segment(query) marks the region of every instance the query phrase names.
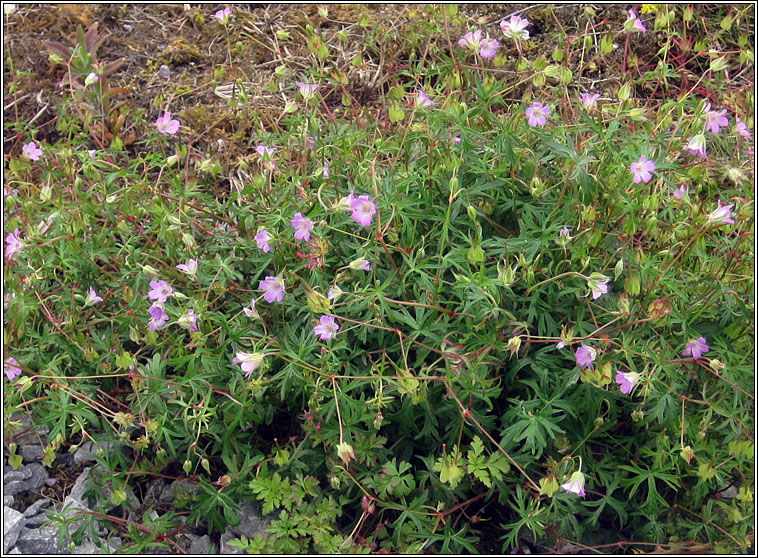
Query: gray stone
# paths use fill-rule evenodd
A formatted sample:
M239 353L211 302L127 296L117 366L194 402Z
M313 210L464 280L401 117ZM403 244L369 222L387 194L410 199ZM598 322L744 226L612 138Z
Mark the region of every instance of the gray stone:
M52 503L52 501L48 499L44 498L35 502L31 505L24 511L23 515L28 518L32 517L38 514L44 508L49 507Z
M71 499L81 501L83 498L89 483L89 477L91 469L90 467L86 467L79 476L75 482L74 485L65 500Z
M94 555L101 554L104 550L112 554L123 544L120 538L116 537L113 537L107 541L100 539L98 540L99 546L86 537L82 540L82 544L74 548L72 554L85 554Z
M241 510L239 514L240 523L236 526L229 526L228 529L237 536L244 535L249 539L253 538L256 534L262 533L272 520L272 513L265 517L261 517L252 505L244 501L241 505Z
M49 432L49 427L44 425L33 427L31 419L28 415L23 415L15 414L11 416L11 420L15 422L19 422L21 426L18 431L23 433L11 439L19 446L34 444L39 444Z
M731 500L736 499L738 495L738 491L736 486L731 485L720 493L721 498Z
M15 544L20 534L24 524L24 518L23 514L9 507L5 506L3 508L3 553L8 553L9 549Z
M44 451L42 446L38 444L32 444L18 447L18 452L21 456L24 462L37 462L40 457L42 456Z
M196 483L192 483L184 480L177 480L164 488L161 492L159 499L162 502L172 502L175 498L184 496L188 494L193 495L197 494L199 489Z
M57 534L58 530L55 527L49 526L36 529L24 530L19 536L16 542L16 548L23 554L58 554L63 553L58 547L58 539Z
M170 69L167 65L161 65L158 71L158 75L165 79L169 79L171 74Z
M48 478L47 470L39 463L32 463L20 468L16 471L11 471L5 474L3 479L4 485L4 494L13 495L30 490L36 490L43 486Z
M75 453L73 459L75 464L79 464L83 462L87 462L94 461L95 456L100 449L104 452L118 451L119 447L117 443L110 441L98 441L96 442L88 441L83 443Z
M209 554L212 550L212 545L210 537L207 534L201 537L196 535L188 534L187 536L190 538L191 542L190 546L188 550L189 554Z
M14 496L10 495L7 494L3 496L3 506L6 507L12 507L14 502Z
M231 532L230 528L227 528L220 538L220 554L225 555L240 555L244 553L244 552L236 547L229 545L228 542L232 539L238 538L238 536Z

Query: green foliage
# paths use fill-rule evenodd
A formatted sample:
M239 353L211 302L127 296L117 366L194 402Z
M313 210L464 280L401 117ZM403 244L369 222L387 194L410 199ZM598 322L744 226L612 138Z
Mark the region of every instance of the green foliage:
M5 354L16 359L23 375L5 383L4 422L10 465L20 464L13 441L23 412L46 427L44 465L90 438L114 444L95 458L104 472L91 488L92 502L128 507L130 486L153 474L175 476L198 486L173 504L185 513L126 523L90 516L69 535L70 518L56 513L53 522L74 543L95 526L116 524L134 552L169 547L171 529L206 518L213 534L239 522L242 502L255 503L270 520L264 533L230 543L245 552L275 554L508 552L532 538L537 548L563 538L591 547L619 540L661 545L697 543L719 551L744 551L752 535L753 494L754 312L752 160L733 120L753 124L746 92L730 86L719 64L752 76L752 63L732 55L749 28L746 7L712 16L707 27L680 7L650 5L645 21L659 30L660 51L637 58L635 35L585 9L581 28L566 29L550 59L530 40L499 37L503 58L488 61L450 36L480 25L453 5L408 8L418 13L399 38L364 15L334 38L313 22L302 24L305 82L319 84L310 103L293 93L290 61L284 60L266 87L292 95L274 114L240 83L228 119L257 123L243 134L246 148L227 156L198 142L208 129L158 137L142 112L123 112L141 139L133 146L92 141L94 101L75 92L59 106L56 135L40 162L13 155L6 159L6 236L18 228L22 247L5 262ZM347 67L401 56L404 61L387 73L380 115L357 109ZM71 49L50 43L47 48L70 60L77 81L101 66L95 54L102 39L94 26ZM719 134L707 131L707 160L685 151L691 137L703 131L707 113L724 105L730 122ZM619 78L592 108L576 97L599 66L613 69ZM703 91L682 77L696 66L713 81L708 110ZM545 125L531 126L526 112L535 100L550 108ZM633 165L643 157L656 163L650 180L633 181ZM692 38L723 47L716 70L706 47L687 47ZM311 221L308 239L292 236L297 213ZM361 54L334 63L352 38L362 41ZM529 8L530 17L550 20L551 6ZM580 346L593 353L591 365L577 363ZM293 31L276 28L270 40L287 41ZM262 289L275 280L281 288L281 300ZM728 484L738 490L736 499L716 497ZM229 56L235 25L224 26ZM161 298L159 280L171 285Z

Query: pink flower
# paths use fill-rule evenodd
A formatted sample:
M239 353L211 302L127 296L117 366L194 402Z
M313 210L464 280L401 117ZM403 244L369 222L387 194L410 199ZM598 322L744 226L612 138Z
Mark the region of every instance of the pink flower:
M20 251L24 247L24 243L19 239L19 229L15 229L14 232L10 233L6 238L6 244L5 255L6 259L12 259L14 254Z
M746 125L739 117L736 117L736 122L735 131L740 135L746 138L750 138L751 134Z
M592 272L587 280L588 286L592 292L593 299L596 299L608 292L608 283L610 282L610 278L600 273Z
M625 394L629 394L632 390L637 382L641 374L635 372L631 372L625 373L619 370L616 375L615 379L616 383L620 384L620 389L621 393Z
M479 54L483 60L486 60L494 58L497 52L499 45L498 41L495 39L488 39L483 40Z
M194 278L196 274L197 270L197 261L191 258L187 260L186 264L180 264L175 267L182 272L189 275Z
M416 108L423 108L435 105L435 102L430 99L422 90L417 90L416 95L415 104Z
M355 199L354 190L351 190L349 194L341 199L337 205L338 208L343 210L352 211L352 206Z
M151 317L148 322L148 327L151 331L155 331L165 326L169 318L169 317L163 310L163 305L159 302L157 302L152 305L148 311Z
M4 371L9 381L11 381L16 377L22 375L22 370L17 366L18 362L13 357L9 357L5 362Z
M335 318L331 316L321 316L319 325L315 326L313 329L314 334L320 336L321 341L326 341L331 339L339 328L339 325L335 322Z
M371 226L372 221L372 217L376 212L375 204L370 199L368 195L362 195L354 198L351 204L351 208L353 212L351 216L357 223L365 227Z
M312 228L312 224L311 220L302 216L301 212L294 213L294 218L289 222L294 230L295 228L294 237L297 240L303 240L308 241L310 238L310 229Z
M343 292L340 287L335 285L336 286L332 287L328 290L327 297L328 300L334 300L340 296Z
M674 190L673 195L674 198L679 200L683 199L684 194L686 194L687 190L686 186L683 183L678 189Z
M329 179L330 175L330 170L328 162L325 162L323 168L322 175L324 179Z
M546 123L546 118L551 112L550 108L538 102L533 102L532 105L525 110L525 115L528 119L528 124L533 127L542 126Z
M478 29L473 32L469 31L458 41L458 45L465 46L474 51L480 48L481 44L482 31Z
M734 221L731 217L731 211L734 205L727 205L723 204L719 199L718 202L718 208L709 214L706 224L714 223L719 224L734 224Z
M191 333L199 331L199 328L197 324L198 317L194 310L190 308L182 316L178 318L177 323L181 326L187 329Z
M724 108L720 111L710 111L711 105L710 103L706 103L704 107L706 122L705 128L715 134L719 134L720 127L728 125L728 118L725 117L727 111Z
M529 40L529 32L525 29L529 24L529 20L516 15L512 15L509 21L501 20L499 24L506 38Z
M306 102L312 98L315 94L316 90L319 88L319 84L312 84L296 81L295 83L299 90L302 96Z
M34 161L38 161L43 153L38 147L37 149L35 142L32 141L22 146L22 152L24 157Z
M586 92L580 94L579 97L580 101L584 108L588 111L596 107L596 102L599 98L601 94L591 94Z
M358 258L360 259L353 260L348 266L350 269L357 270L370 271L370 262L363 258Z
M149 300L155 300L159 303L163 303L174 293L172 288L166 281L161 280L157 281L151 281L149 286L153 289L147 295Z
M585 477L581 471L576 471L578 472L573 473L569 481L560 486L562 489L570 493L575 494L580 497L584 497L585 495L584 484L585 486Z
M99 78L97 74L93 72L90 72L85 79L85 86L93 85L99 81Z
M280 303L283 299L284 293L284 284L283 280L276 277L268 276L264 280L259 282L259 288L264 291L264 298L267 302L272 303L276 301Z
M249 307L243 308L243 311L248 318L252 319L256 319L260 318L260 317L256 309L256 300L257 299L253 298Z
M212 17L216 18L222 25L227 25L232 12L230 8L226 6L226 8L217 11Z
M260 145L256 147L256 152L265 160L270 160L273 156L273 155L277 148L272 148L264 145Z
M316 139L311 136L307 136L305 140L306 146L310 151L314 150L315 148L315 140Z
M630 164L630 170L633 174L633 183L638 183L642 182L646 183L650 181L652 177L651 172L655 170L656 166L654 162L646 159L643 155L639 160Z
M629 31L637 31L641 33L646 33L646 28L634 11L630 9L628 12L628 18L623 26Z
M166 111L163 116L159 117L156 121L156 125L159 133L171 135L176 134L179 129L180 125L179 121L171 118L171 111Z
M700 133L690 138L687 145L685 146L685 150L692 154L702 158L706 157L706 152L705 138L704 134Z
M690 341L687 345L685 349L681 354L684 356L690 356L696 359L700 358L701 355L709 351L709 348L704 337L701 337L697 339Z
M86 298L85 305L86 306L94 305L98 303L103 301L103 298L97 295L97 294L93 287L89 287L88 293Z
M260 353L253 353L251 354L240 351L236 352L236 359L237 363L241 363L241 368L245 373L244 377L247 378L253 371L259 367L263 360L264 355Z
M591 347L582 345L575 351L575 357L577 366L582 367L591 367L593 362L596 357L596 351Z
M268 242L272 239L265 229L266 228L261 227L258 232L254 237L254 239L257 243L257 247L267 253L271 250Z

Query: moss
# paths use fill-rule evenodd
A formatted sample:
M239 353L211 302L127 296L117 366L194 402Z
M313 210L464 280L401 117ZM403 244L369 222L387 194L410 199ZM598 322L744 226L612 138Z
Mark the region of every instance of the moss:
M200 62L205 58L204 55L197 46L188 42L186 38L182 37L176 37L158 56L158 60L164 64L186 64L190 62Z

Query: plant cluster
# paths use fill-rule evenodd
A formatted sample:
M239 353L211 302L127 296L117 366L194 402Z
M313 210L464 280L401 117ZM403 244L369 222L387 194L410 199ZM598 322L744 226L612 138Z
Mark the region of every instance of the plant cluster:
M143 140L126 149L105 102L111 92L105 82L118 65L96 60L97 26L82 34L74 51L46 44L67 66L70 97L60 108L55 144L30 141L5 161L4 438L12 442L20 412L49 427L43 459L45 465L88 440L111 440L119 450L99 454L113 505L125 505L126 490L157 474L192 480L200 490L187 500L187 523L206 518L213 533L239 521L240 502L254 502L276 517L262 535L232 543L252 553L507 552L528 536L547 545L573 544L622 551L706 544L719 551L745 551L753 539L754 336L752 91L735 88L727 71L752 74L752 56L735 55L754 19L753 7L722 7L718 32L697 22L690 7L648 5L623 21L600 24L586 8L587 29L562 29L551 61L532 52L529 14L510 14L483 30L449 6L428 7L416 31L428 42L391 75L380 118L358 112L338 73L325 70L329 42L311 28L308 43L314 67L282 85L288 105L272 119L241 88L229 104L246 117L266 123L231 169L193 146L179 98L162 104L151 122L141 121ZM171 512L144 524L109 523L102 509L98 520L132 538L131 550L168 547L182 520ZM583 70L617 55L621 78L611 92L589 89ZM230 48L236 12L227 8L212 16ZM659 31L657 55L635 55L634 40ZM232 174L244 177L242 186L218 197L212 185ZM91 133L93 113L110 129L114 141L98 144ZM331 90L342 96L345 111L337 113L323 97ZM684 49L693 36L722 50ZM695 85L681 78L707 61ZM66 527L73 511L64 509L55 521ZM21 463L13 443L8 443L11 464ZM367 46L380 33L364 25ZM540 17L555 17L552 7L541 6ZM704 98L701 84L716 83ZM721 497L732 486L737 498Z

